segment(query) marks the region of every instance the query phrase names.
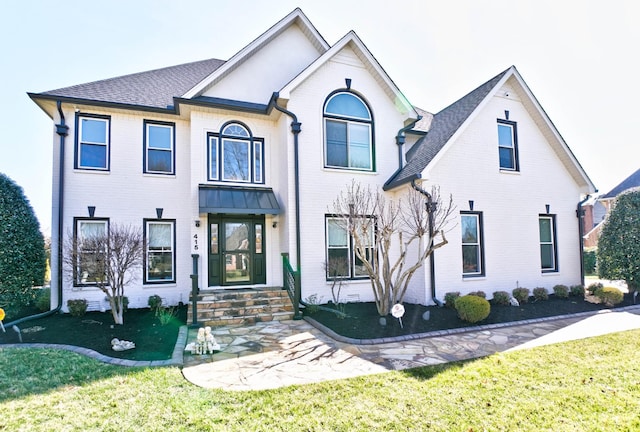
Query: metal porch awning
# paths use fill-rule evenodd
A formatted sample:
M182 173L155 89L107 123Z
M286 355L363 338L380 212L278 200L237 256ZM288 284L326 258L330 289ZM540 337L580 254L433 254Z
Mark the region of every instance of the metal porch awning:
M229 186L221 186L199 185L199 205L200 213L254 214L280 214L282 212L272 188L264 188Z

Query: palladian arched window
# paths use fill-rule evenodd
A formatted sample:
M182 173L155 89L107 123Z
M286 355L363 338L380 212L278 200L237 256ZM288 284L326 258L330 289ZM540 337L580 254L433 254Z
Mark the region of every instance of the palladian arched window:
M246 126L238 122L234 122L224 125L219 133L208 133L209 148L208 179L211 180L250 183L264 183L264 169L263 165L264 139L254 137Z
M325 167L334 168L342 168L367 171L374 171L373 119L370 110L364 101L353 93L347 92L337 92L330 96L325 103L324 112L325 142Z

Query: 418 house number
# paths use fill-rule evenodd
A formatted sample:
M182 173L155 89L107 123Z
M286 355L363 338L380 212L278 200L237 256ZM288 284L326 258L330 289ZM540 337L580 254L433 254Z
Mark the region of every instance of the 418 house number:
M193 250L197 250L196 251L199 249L198 240L198 234L194 234L193 237Z

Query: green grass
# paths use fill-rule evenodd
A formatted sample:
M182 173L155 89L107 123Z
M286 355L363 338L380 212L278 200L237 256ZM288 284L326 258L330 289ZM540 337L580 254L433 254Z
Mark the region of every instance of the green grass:
M198 388L184 380L178 368L130 369L105 365L69 352L20 349L0 349L0 431L76 430L133 431L229 430L242 431L448 431L622 431L640 430L640 368L636 367L638 330L510 353L503 353L477 360L275 390L248 392L231 392Z

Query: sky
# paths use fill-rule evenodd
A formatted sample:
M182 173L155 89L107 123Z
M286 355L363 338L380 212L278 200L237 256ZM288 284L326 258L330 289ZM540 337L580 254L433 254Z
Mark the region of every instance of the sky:
M0 95L0 170L21 186L35 211L45 236L51 232L51 198L53 121L28 98L27 92L39 92L209 58L227 59L299 6L329 44L333 44L353 29L411 103L434 114L510 66L514 64L599 191L604 194L640 167L640 149L635 134L640 114L640 3L635 0L592 1L588 0L298 0L111 0L105 3L82 0L3 0L0 6Z

